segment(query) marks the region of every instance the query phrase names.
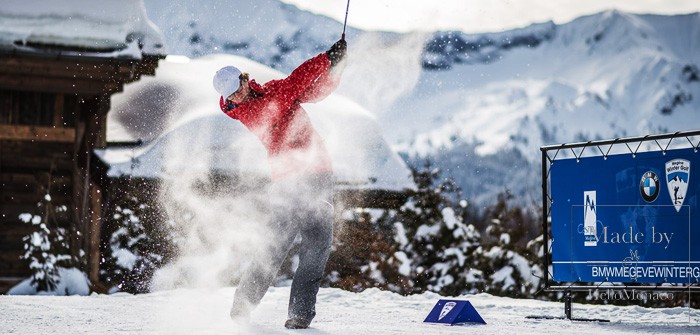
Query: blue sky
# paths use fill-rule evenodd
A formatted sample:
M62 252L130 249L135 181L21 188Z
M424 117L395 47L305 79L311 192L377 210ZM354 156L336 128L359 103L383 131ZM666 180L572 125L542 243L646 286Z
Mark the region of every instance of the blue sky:
M649 13L672 14L700 12L700 0L419 0L351 0L348 24L366 30L378 30L403 32L418 30L428 31L439 30L461 30L467 32L492 32L525 26L534 22L542 22L552 20L557 23L564 23L582 15L591 14L609 9L615 9L635 13ZM343 22L347 0L281 0L307 10L332 17Z

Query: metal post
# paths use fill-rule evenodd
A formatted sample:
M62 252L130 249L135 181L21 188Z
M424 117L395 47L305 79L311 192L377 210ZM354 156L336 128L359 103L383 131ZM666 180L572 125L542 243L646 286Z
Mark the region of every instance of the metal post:
M549 240L548 223L548 207L549 205L548 200L547 177L548 162L547 161L547 150L543 148L541 149L542 155L541 159L542 181L542 216L543 238L543 256L544 272L545 276L544 281L544 285L545 289L549 287L549 248L548 244Z

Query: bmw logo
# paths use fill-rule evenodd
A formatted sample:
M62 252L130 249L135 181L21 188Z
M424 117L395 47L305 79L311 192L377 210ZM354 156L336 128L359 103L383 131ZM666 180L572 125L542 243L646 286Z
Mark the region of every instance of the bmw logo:
M655 201L659 193L659 180L656 174L651 171L646 171L643 176L640 183L640 192L643 199L647 202L651 202Z

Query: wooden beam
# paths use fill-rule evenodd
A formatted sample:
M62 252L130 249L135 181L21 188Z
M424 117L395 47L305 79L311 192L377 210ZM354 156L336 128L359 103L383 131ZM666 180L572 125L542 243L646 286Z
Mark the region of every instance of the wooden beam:
M140 60L129 60L102 58L69 59L37 57L21 57L16 55L11 57L0 57L0 73L18 77L36 76L53 79L64 78L79 80L91 80L101 82L126 83L136 81L143 75L154 75L159 61L163 57L147 56Z
M52 142L64 142L69 143L75 141L75 129L69 128L29 126L15 125L0 125L0 140L14 140L29 141Z
M20 257L23 253L22 248L17 250L13 250L3 251L0 255L0 273L5 277L13 276L22 277L26 277L30 275L30 271L28 261L21 261Z
M102 81L112 81L116 76L128 79L132 76L133 68L136 66L128 63L124 64L119 64L106 59L101 62L84 61L36 58L0 57L0 73L4 73L18 75L29 75L49 77L60 77L86 79L94 79Z
M27 235L38 229L30 223L25 223L17 219L18 220L12 221L2 220L2 230L0 230L0 250L4 251L13 250L21 250L24 243L21 239ZM35 206L35 211L26 213L36 213L36 208Z
M65 157L69 160L73 158L71 156L74 150L74 142L47 142L16 140L1 140L0 145L1 149L0 155L7 156L17 155L32 156L48 156L47 155L54 157Z
M87 257L88 277L91 282L100 282L99 273L101 259L100 250L102 218L102 198L100 186L91 183L90 188L90 214L87 235L88 233L87 250Z
M47 184L49 183L49 177L52 184L66 184L71 182L71 175L53 175L49 176L48 172L40 173L7 173L3 171L0 171L0 182L5 183L19 183L30 184L34 183Z
M55 182L52 180L49 185L49 182L30 181L30 182L3 182L2 190L2 194L14 196L21 195L37 195L36 200L40 200L49 190L57 199L65 197L62 195L70 194L70 180L66 177L60 177L61 181L68 181L66 182Z
M59 93L55 94L54 107L54 117L52 125L55 127L63 127L64 101L64 95Z
M35 204L42 199L45 194L43 193L0 193L0 200L4 203L13 205L18 204L34 203ZM59 194L55 194L52 197L56 203L68 204L70 200L69 196L59 196Z
M59 77L52 77L29 75L25 75L7 74L0 72L0 89L17 90L60 93L95 95L118 92L123 90L123 82L111 81L103 81L94 79Z
M2 167L3 173L23 172L32 173L37 173L46 172L53 169L53 175L69 175L72 171L72 161L63 157L49 156L32 157L26 156L17 156L7 155L3 153L0 157L2 161Z

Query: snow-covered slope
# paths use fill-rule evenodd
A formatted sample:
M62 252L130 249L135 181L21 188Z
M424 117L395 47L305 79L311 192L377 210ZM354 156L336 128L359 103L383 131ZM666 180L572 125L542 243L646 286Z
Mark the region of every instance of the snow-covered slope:
M326 17L299 10L295 7L276 0L226 0L192 1L144 0L149 17L163 30L169 52L194 57L215 53L229 53L244 56L288 73L311 55L325 50L340 37L343 26L336 21ZM355 30L351 28L347 31L348 37L355 35Z
M424 72L413 94L397 102L390 112L383 115L384 123L404 120L402 131L388 134L405 151L418 154L428 154L459 140L484 142L478 146L478 152L484 154L493 153L505 147L517 147L528 157L536 158L538 145L691 129L700 126L700 115L696 111L700 105L700 70L700 15L671 16L633 15L614 11L578 19L568 24L541 29L538 44L525 48L501 48L490 61L465 65L453 64L449 70ZM513 40L521 33L535 37L530 28L505 34L499 38ZM480 50L475 52L477 56L484 53Z
M681 16L634 15L612 11L581 18L567 24L543 30L542 42L532 47L507 49L501 48L491 61L471 64L453 64L448 71L424 71L413 93L398 101L380 118L387 136L397 149L412 157L431 157L439 165L450 169L473 199L488 201L494 193L508 188L527 202L537 198L539 179L533 177L539 167L539 146L551 144L690 130L700 128L700 16L696 14ZM519 35L518 30L504 35Z
M668 16L630 14L618 11L607 11L560 25L544 23L510 31L482 34L467 34L460 32L437 32L429 35L349 32L349 65L339 92L364 106L377 115L384 134L394 148L415 164L426 156L456 177L468 197L477 202L493 202L495 193L509 189L527 203L539 195L539 179L533 177L539 168L539 145L690 130L700 126L700 14ZM192 55L220 51L240 54L288 71L307 55L327 47L339 34L343 23L307 13L273 0L230 3L216 2L215 9L183 1L174 6L159 6L164 0L146 0L149 15L163 30L171 53ZM229 13L231 29L224 29L217 13ZM173 12L187 13L187 19L172 20ZM240 48L223 48L235 44Z

